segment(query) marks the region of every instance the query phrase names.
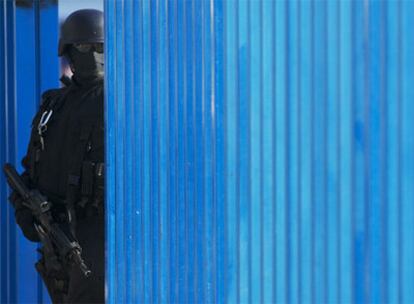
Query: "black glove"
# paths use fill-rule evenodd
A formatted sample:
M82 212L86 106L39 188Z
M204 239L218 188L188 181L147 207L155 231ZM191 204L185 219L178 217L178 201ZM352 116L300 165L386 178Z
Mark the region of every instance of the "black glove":
M36 230L34 226L34 218L30 209L29 209L23 205L23 200L17 192L13 191L10 196L9 199L15 209L15 218L17 223L20 227L25 237L29 240L33 242L40 242L40 239Z
M21 196L15 191L12 191L8 199L14 208L16 210L20 208L24 207L23 204L23 200Z
M32 213L30 209L23 207L24 208L17 209L15 212L15 216L17 224L20 226L25 237L29 240L33 242L40 242L40 239L37 232L35 227L34 226L34 220L35 220Z

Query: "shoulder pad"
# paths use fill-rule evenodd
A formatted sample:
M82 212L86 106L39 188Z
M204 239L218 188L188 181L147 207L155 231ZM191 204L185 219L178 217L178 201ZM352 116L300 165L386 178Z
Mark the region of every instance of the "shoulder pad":
M41 106L46 106L47 108L47 104L53 99L62 96L66 90L66 88L60 88L58 89L51 89L44 92L43 92L41 100Z
M68 86L72 85L72 79L66 75L65 74L61 76L60 81L65 87L70 87Z

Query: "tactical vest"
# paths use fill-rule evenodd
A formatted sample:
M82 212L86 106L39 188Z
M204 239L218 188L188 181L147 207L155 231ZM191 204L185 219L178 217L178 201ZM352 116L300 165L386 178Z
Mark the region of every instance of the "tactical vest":
M22 163L30 176L31 187L40 189L55 205L63 206L70 211L71 217L87 215L86 209L90 210L90 206L99 210L103 209L104 187L104 174L103 151L104 147L103 116L103 86L101 81L87 88L83 88L82 95L75 101L67 101L71 93L76 93L79 88L74 84L64 88L46 91L42 96L42 102L39 110L32 121L32 132L27 154ZM59 115L63 108L72 113L65 116L68 122L66 131L61 127L60 134L66 134L70 145L63 151L55 151L61 154L65 170L58 175L60 182L56 189L65 189L64 193L57 191L49 191L47 181L53 182L55 178L47 176L46 162L50 161L45 155L53 155L56 165L60 165L55 158L56 154L50 150L54 148L47 134L58 124ZM79 107L76 111L70 107ZM63 181L67 184L62 185ZM74 104L65 104L69 102Z

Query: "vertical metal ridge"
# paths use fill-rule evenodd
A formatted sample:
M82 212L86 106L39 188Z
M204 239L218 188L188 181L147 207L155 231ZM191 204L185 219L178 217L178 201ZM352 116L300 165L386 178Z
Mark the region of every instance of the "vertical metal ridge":
M0 60L0 90L1 102L0 106L1 124L0 138L3 144L5 140L4 132L6 127L5 124L5 115L4 111L5 107L4 100L4 89L3 85L5 81L6 71L4 65L4 60ZM5 36L4 29L4 17L6 13L5 11L4 2L3 5L0 5L0 29L1 33L0 42L0 57L3 58L5 45L4 40ZM0 250L3 252L8 244L4 242L4 228L0 232ZM0 187L0 195L2 198L6 196L6 189L4 183L4 178L0 177L1 182ZM2 144L0 147L0 156L1 160L5 159L5 148ZM4 268L4 262L2 257L0 260L0 273L3 274L5 273ZM2 288L0 291L0 300L4 301L5 297L4 294L6 290ZM4 286L4 282L6 278L4 275L0 275L0 282L1 286ZM2 204L0 206L0 218L3 222L3 215L4 213Z
M380 17L381 22L380 31L380 46L381 50L380 55L380 78L380 106L381 110L380 121L380 143L382 152L380 161L382 174L380 184L381 182L381 207L380 216L383 223L383 227L381 227L381 232L383 241L380 247L381 253L381 266L384 274L380 281L380 286L381 290L380 299L382 299L386 302L389 302L388 292L389 293L388 285L386 283L388 276L388 256L387 252L388 242L388 220L387 216L388 212L388 193L387 184L388 180L387 171L388 163L387 157L388 153L387 140L387 136L386 132L388 128L387 111L386 99L387 93L387 76L385 72L387 63L386 58L386 37L387 21L388 21L386 8L383 2L380 6L381 10Z
M214 275L213 277L216 282L216 292L214 301L217 302L221 301L225 302L227 291L226 271L227 267L227 250L226 246L227 240L227 205L225 179L227 172L225 153L227 144L227 116L227 102L224 97L226 96L225 86L226 78L226 70L225 68L226 60L224 51L225 47L226 28L225 23L225 5L224 1L211 1L213 17L212 31L211 34L213 41L214 58L212 62L214 71L213 80L214 92L213 96L214 104L214 113L213 134L215 139L214 156L214 173L215 177L214 188L214 197L216 210L214 224L216 227L213 240L215 261Z
M398 56L398 77L397 75L398 83L398 138L398 192L398 258L398 282L400 287L398 294L398 301L401 302L403 301L403 296L402 275L402 242L403 244L402 235L402 227L401 223L402 213L402 192L401 181L402 161L401 163L402 155L402 147L401 143L402 139L401 137L402 131L402 106L401 102L402 98L402 56ZM401 36L402 32L402 3L398 1L398 20L397 18L398 26L398 54L401 54L403 40Z
M235 197L236 201L236 259L236 274L237 278L236 293L236 299L238 303L240 303L241 297L241 271L240 262L241 258L240 249L241 238L240 233L240 195L241 190L240 187L240 146L240 104L236 101L235 108L235 112L236 120L235 125L236 129L234 134L236 138L236 157L235 155L236 163L235 173L236 177L236 193ZM237 100L241 100L240 87L239 83L240 81L240 55L238 50L239 48L240 40L239 17L240 13L239 8L240 4L237 0L235 7L235 30L234 28L235 36L235 46L234 44L236 61L235 63L236 67L235 68L236 72L235 79L235 95Z
M360 116L362 129L361 134L362 138L361 165L362 180L361 185L363 189L363 195L362 199L363 203L363 238L362 243L364 260L362 262L364 270L363 275L366 285L361 287L361 300L370 302L371 279L370 272L371 268L370 261L370 229L369 214L371 202L370 201L369 176L370 168L369 155L365 151L366 147L369 151L371 148L370 137L370 90L371 83L369 67L371 53L367 52L370 46L369 36L370 8L367 4L368 0L364 0L361 4L362 16L362 33L361 37L362 51L362 79L363 87L361 90L362 103L360 111L361 111Z
M134 36L135 31L127 34L125 40L132 39L132 49L126 54L126 58L132 63L127 70L126 76L127 80L126 83L130 82L131 90L128 102L133 111L129 114L130 118L130 128L134 131L130 131L129 140L131 144L132 151L130 159L140 159L140 156L136 148L136 144L138 141L136 135L141 130L137 126L136 117L131 113L137 113L138 108L136 103L137 97L136 91L137 83L137 78L139 79L140 73L139 69L136 74L132 72L135 71L134 59L136 55L135 53L138 48L136 44L136 40ZM133 216L131 217L128 229L130 237L136 231L134 226L138 226L139 222L140 212L137 204L140 191L139 187L136 187L136 172L139 172L139 165L137 166L138 161L132 165L133 161L126 160L126 164L129 168L130 179L128 187L129 193L129 198L127 198ZM135 271L137 268L137 260L139 260L140 254L136 247L136 242L140 240L138 236L135 240L129 237L129 244L127 252L131 261L127 277L127 287L129 290L128 300L138 299L137 290L139 287L137 277L138 273ZM135 8L134 2L130 2L129 6L125 6L126 14L129 18L125 18L126 27L134 28L133 12L138 12ZM131 288L130 285L137 286L137 288Z
M312 176L311 183L311 198L314 202L315 194L315 162L314 163L315 155L315 107L316 103L315 92L315 76L316 72L315 59L315 41L314 37L315 33L315 2L316 1L312 0L311 5L311 38L312 36L311 45L311 67L312 71L311 90L311 119L311 145L311 168L310 168ZM311 229L312 233L311 238L311 268L312 272L311 281L311 302L315 304L315 289L317 285L315 282L316 281L315 264L316 260L315 255L315 210L314 205L312 205L311 212Z
M249 228L248 245L248 289L249 295L246 301L251 302L255 300L262 302L261 290L262 286L262 274L261 270L262 258L261 218L262 208L262 195L260 188L262 183L261 166L262 134L261 123L262 119L261 114L262 93L261 70L261 35L262 29L260 22L261 2L249 2L246 7L247 11L247 40L246 44L247 52L246 82L248 103L247 107L248 115L245 119L248 119L247 141L248 147L248 182L245 183L248 188L248 224ZM258 278L254 281L252 278Z
M179 112L181 108L178 104L178 99L179 89L178 84L180 81L178 77L178 60L177 53L181 50L176 40L179 33L177 29L177 17L178 3L174 7L172 1L166 4L167 11L166 15L167 33L166 49L169 50L168 55L168 64L167 66L169 78L167 85L169 89L168 100L169 124L168 157L170 165L168 172L170 183L168 184L169 210L170 217L168 225L170 232L167 245L169 252L170 269L168 272L168 295L167 293L168 302L179 302L178 287L182 280L179 268L179 253L181 246L181 242L179 238L180 228L180 222L185 220L185 218L181 218L180 213L182 204L179 193L179 186L181 175L181 168L179 156L182 156L183 152L179 148L179 133L180 129L179 118L180 120ZM178 174L171 174L177 170Z
M204 152L205 148L203 144L204 142L204 127L205 123L204 110L205 99L204 92L204 81L203 42L204 34L202 25L203 21L203 5L197 5L196 0L193 4L194 20L194 28L196 32L194 38L194 60L196 65L194 73L195 73L195 97L194 101L196 126L195 131L196 148L195 167L197 171L195 175L195 192L196 222L196 234L195 232L197 250L195 255L196 259L196 302L200 302L204 300L206 287L204 286L205 271L200 268L204 266L203 259L205 256L204 231L203 227L204 221L205 204L204 197L204 177L205 171Z
M134 179L134 185L139 185L139 192L136 197L137 210L139 218L136 229L137 237L136 248L139 253L136 269L135 269L138 287L136 291L136 298L138 302L144 302L145 296L144 280L145 266L145 235L144 214L145 192L145 170L144 161L145 157L144 122L144 83L145 79L144 74L145 69L144 64L144 48L143 44L144 38L144 26L143 15L144 5L141 1L137 2L134 2L133 10L137 15L134 25L139 30L135 34L136 44L137 46L135 50L138 52L138 61L134 61L134 70L138 70L137 77L135 78L138 82L135 88L138 91L136 103L137 103L136 108L138 112L138 116L137 120L139 133L135 147L139 154L138 161L139 170Z
M260 213L259 217L260 225L260 269L259 273L260 281L260 291L259 302L263 302L264 296L264 235L263 231L264 215L264 184L264 172L263 168L264 162L264 137L263 122L264 118L263 99L264 94L263 93L264 89L263 78L263 52L264 48L263 43L263 4L264 3L260 2L258 18L260 19L259 26L260 30L259 37L261 49L259 51L260 61L259 65L260 69L259 83L260 91L259 95L260 101L260 128L259 126L260 134L260 184L259 188L260 194Z
M285 78L284 88L285 92L285 100L281 101L285 104L284 111L285 118L284 125L284 146L286 150L285 153L285 163L283 164L284 178L286 179L283 191L285 192L285 200L279 203L285 205L284 215L285 215L285 242L286 249L284 253L286 261L286 267L285 271L286 281L286 302L291 302L292 278L291 267L292 263L291 258L291 239L290 235L291 229L291 195L290 191L291 183L291 173L289 169L291 164L291 158L290 127L291 119L289 109L290 111L291 92L290 94L291 82L291 74L290 63L292 55L290 45L290 36L291 30L290 23L292 18L291 15L291 8L292 2L286 1L284 9L285 9L284 32L284 46L286 49L286 60L283 67L284 71L283 75Z
M272 222L271 233L273 241L272 252L272 262L273 264L271 268L273 272L272 279L273 279L273 283L270 288L271 288L272 298L271 302L276 302L277 294L277 257L276 244L277 240L276 235L276 227L277 211L276 205L277 201L276 196L276 158L277 160L276 151L276 136L277 132L276 113L276 49L276 30L275 26L276 14L276 4L273 0L272 5L272 19L274 24L271 24L271 29L272 37L271 46L272 46L271 50L273 58L272 75L272 119L272 128L274 132L271 140L272 144L272 159L273 163L272 170L272 182L273 180L272 195L273 199L272 204L273 209L272 216Z
M125 215L127 207L125 182L120 178L126 174L125 157L125 133L120 124L127 124L126 117L126 108L127 110L125 91L125 75L126 65L122 65L125 60L125 51L124 36L125 32L124 23L124 1L118 1L115 7L116 25L117 31L115 41L120 48L116 55L116 65L120 67L117 74L117 80L116 89L117 101L115 109L115 113L118 123L115 127L116 145L116 151L115 164L117 173L115 187L115 194L119 203L117 209L115 216L116 225L119 227L115 236L115 240L119 244L116 253L117 260L126 259L126 242L128 233L126 230L125 223L122 219ZM122 302L127 301L126 271L127 272L126 264L117 264L117 282L119 282L119 297Z
M338 2L337 13L335 17L336 19L336 34L338 38L336 41L336 54L338 63L338 67L336 73L336 78L337 92L336 96L338 109L336 114L337 126L337 144L335 153L338 160L337 171L338 190L336 195L336 199L338 204L336 213L337 219L337 225L336 227L338 234L336 245L338 249L338 257L337 270L338 276L336 286L338 292L335 300L339 302L342 297L342 288L343 280L341 270L343 258L342 247L343 238L342 233L342 227L343 223L341 210L343 201L341 195L343 189L342 184L342 154L341 150L342 138L342 133L341 112L343 99L342 96L342 86L341 63L342 52L341 50L342 46L340 37L342 26L342 13L340 0Z
M274 2L265 2L260 4L260 13L263 19L260 22L261 38L260 63L261 77L260 75L261 89L260 98L261 102L260 109L261 154L260 169L261 183L260 187L261 221L260 227L261 241L261 263L260 267L261 279L260 293L262 302L274 302L275 279L275 275L273 270L274 262L275 237L274 233L275 223L275 195L274 166L275 162L274 157L274 150L275 130L274 125L275 115L274 111L275 95L274 85L275 83L274 28Z
M195 45L196 29L194 25L195 23L195 1L193 0L190 2L191 6L191 39L191 55L192 65L191 69L192 75L191 81L192 91L191 89L192 97L191 101L192 109L192 117L191 126L193 130L191 141L193 148L193 164L192 168L195 168L196 164L196 149L197 145L196 138L196 97L196 77L197 79L196 70L196 49ZM197 253L193 251L193 268L194 266L193 279L192 293L193 299L191 300L197 302L197 297L198 293L197 288L197 278L198 274L197 267ZM193 179L192 191L193 207L193 213L195 219L196 217L197 202L196 175L195 171L192 175ZM196 220L193 223L194 234L193 235L194 246L197 247L197 237L196 230L197 232Z
M157 81L158 81L157 103L158 111L158 122L159 134L157 143L159 148L157 157L158 167L159 181L157 185L159 198L158 199L159 204L158 217L158 238L153 240L154 243L159 242L158 271L158 302L168 302L170 288L168 278L170 274L169 260L171 253L168 246L169 234L171 233L168 225L170 220L169 212L171 208L169 180L169 176L171 164L174 160L170 158L168 151L171 142L169 128L169 113L171 97L169 93L170 89L168 80L170 71L169 63L168 42L168 30L169 26L167 1L159 1L157 4L157 23L158 29L157 34L158 53L159 57L157 61L158 67Z
M114 40L115 31L110 31L109 22L105 22L105 26L106 38L107 42L105 45L105 61L107 74L111 73L113 81L109 81L109 78L105 78L106 99L105 100L105 120L109 121L113 120L113 104L109 100L115 100L113 87L116 80L114 66L114 58L109 56L115 52L116 49L113 45L114 50L110 53L109 51ZM115 261L114 250L116 246L114 242L113 230L107 228L116 226L113 222L113 210L114 206L107 204L106 213L106 219L107 225L106 234L108 251L106 255L106 274L108 286L115 286L115 273L113 272L115 269ZM107 144L105 149L106 153L106 158L107 168L106 172L108 177L106 181L106 185L108 190L106 193L106 202L115 201L113 187L107 187L113 183L113 178L115 173L115 169L112 164L114 160L114 154L113 150L114 146ZM105 2L104 10L105 9L107 19L114 20L114 2ZM106 139L113 142L113 125L106 125ZM113 293L109 292L107 300L112 303L115 302L116 294L114 289Z
M5 37L4 60L5 72L7 75L5 78L5 84L4 88L6 125L5 126L5 140L6 144L5 157L6 161L14 163L16 162L16 143L15 138L17 135L15 132L16 128L15 113L14 79L15 75L14 62L14 17L13 3L8 1L5 5L5 18L4 27ZM7 261L6 272L8 279L6 284L7 296L7 301L12 302L16 301L17 294L16 289L17 282L15 274L15 270L17 267L16 255L12 253L16 251L16 227L14 223L13 209L8 203L5 210L6 216L6 241L8 250L6 252Z
M35 51L35 57L36 63L34 64L38 67L40 67L40 53L38 47L39 49L40 43L40 33L39 35L40 26L39 15L40 17L39 10L39 2L34 2L35 12L35 20L34 24L35 28L35 42L34 42L36 47L34 53ZM40 105L41 88L40 90L41 83L40 68L37 68L35 73L36 91L36 96L40 99L37 101L37 105ZM39 287L40 289L40 285L39 283Z
M303 206L302 183L303 168L302 157L302 124L303 108L302 103L303 99L302 84L302 62L301 54L298 50L296 54L296 60L298 65L296 78L297 86L297 118L296 127L298 131L297 138L297 155L296 161L298 166L297 185L297 224L297 266L298 268L297 273L297 301L299 302L303 301L302 290L302 252L302 210ZM302 28L300 25L302 18L302 3L298 2L296 26L297 28L297 47L299 51L303 46L302 39Z
M383 169L386 173L383 175L384 199L384 206L382 215L386 222L386 224L383 230L386 240L383 244L387 244L382 248L385 256L384 261L384 269L385 277L383 281L384 293L384 297L385 301L390 302L392 301L392 291L391 266L393 263L389 248L392 246L392 233L390 233L389 228L391 226L392 220L388 218L393 216L391 211L392 209L390 202L393 200L390 199L392 191L389 187L391 178L387 174L392 175L390 168L391 167L389 157L392 151L390 138L388 130L389 130L392 123L389 116L392 107L388 105L390 92L389 83L392 78L387 75L385 75L385 71L388 70L390 49L388 45L390 40L389 33L389 21L392 14L389 10L387 3L382 6L383 21L382 26L382 50L381 54L383 62L381 73L384 73L382 80L383 89L382 104L383 115L382 119L384 119L383 126L383 147L384 151L383 160Z
M7 156L6 127L7 116L6 107L6 92L5 85L7 74L5 66L6 66L5 54L7 46L6 41L5 23L6 24L5 18L7 14L7 10L6 3L3 3L0 7L0 29L1 33L0 42L0 53L1 57L0 66L0 75L1 79L0 86L0 92L1 96L0 103L1 126L0 137L2 145L0 147L0 160L5 161ZM6 250L6 254L2 254L0 260L0 284L6 288L0 288L0 301L7 301L7 293L9 289L6 284L7 284L8 276L6 266L7 260L3 257L8 254L7 250L8 244L6 240L6 233L7 225L5 229L0 229L0 248L2 252ZM7 189L4 183L5 181L3 176L1 176L0 194L3 199L7 196ZM7 211L6 206L2 204L0 207L0 219L3 224L7 220L5 216Z
M402 302L410 302L414 297L414 290L411 283L414 279L414 266L410 261L411 257L414 256L414 242L410 235L410 225L413 221L414 214L414 210L412 202L414 199L414 190L412 186L414 178L414 163L411 150L414 150L414 141L410 131L413 127L412 117L414 112L414 107L412 101L414 97L414 91L411 80L414 76L413 70L414 62L412 55L414 51L414 40L411 32L413 16L414 3L408 1L401 3L402 7L401 16L402 35L403 35L401 56L402 62L402 91L401 107L402 112L401 133L402 154L401 152L402 176L401 190L402 208L403 211L401 219L402 229L402 261L403 265L402 272L402 286L403 290L402 295L403 297Z
M218 102L216 99L217 90L216 81L216 62L217 58L216 49L216 42L215 38L220 34L219 29L216 29L215 25L216 19L216 6L214 0L210 0L209 5L210 10L209 11L210 25L209 34L211 53L210 71L211 75L210 84L211 88L210 97L211 129L211 140L212 140L210 153L212 154L211 170L212 180L211 190L212 210L212 219L211 228L212 232L210 253L212 257L212 266L210 279L213 283L212 301L217 302L218 286L221 282L217 281L217 273L218 255L222 255L217 252L218 244L217 230L218 224L217 220L219 211L222 207L218 204L217 197L217 174L216 170L217 162L219 138L217 137L216 126L218 115L217 110L222 111L218 106Z
M190 240L189 231L191 226L188 220L189 218L189 191L185 191L184 195L184 211L183 213L185 221L184 227L185 231L184 233L185 237L182 246L184 249L184 265L182 266L184 279L184 284L188 289L190 285L189 264L189 256ZM183 56L181 74L182 72L182 91L180 99L189 100L187 89L188 85L187 60L188 37L186 31L182 31L181 38L178 43L183 42L181 53L176 56ZM187 163L189 159L189 150L187 142L188 134L187 128L183 128L183 140L182 138L184 154L183 173L184 180L182 187L188 188L188 172ZM187 7L186 3L181 3L182 7L180 8L182 12L181 15L177 13L177 28L182 27L187 29ZM189 291L185 292L181 289L179 292L179 300L186 302L189 302ZM186 101L183 105L183 119L182 123L186 124L188 120L188 106ZM181 256L183 253L179 252Z
M328 8L327 2L323 2L323 6L321 9L323 15L322 26L323 27L322 34L323 55L321 56L323 61L323 78L321 79L324 83L322 95L322 121L323 119L322 128L323 128L322 135L322 154L323 162L322 160L323 168L321 174L322 184L321 186L323 195L322 202L323 221L322 234L319 238L327 238L328 232L327 233L328 221L328 208L327 199L328 195L327 190L328 151L327 146L327 131L330 126L328 126L328 119L327 110L329 102L328 101L328 62L328 45L327 40L328 30L327 26ZM327 242L322 242L323 253L321 253L322 257L323 279L322 277L323 286L328 286L328 278L329 264L327 263L328 253L328 246ZM324 288L322 291L322 302L328 302L328 288Z
M352 192L351 200L352 204L351 209L352 209L351 222L352 226L351 227L352 241L351 245L352 259L352 280L351 278L352 284L352 301L356 301L357 297L356 278L356 274L357 272L355 262L355 244L354 240L355 236L355 214L356 206L355 200L356 196L355 189L355 179L352 179L351 190L352 188L351 194ZM352 69L351 71L352 79L355 79L356 62L355 57L355 52L354 52L356 36L355 21L355 4L356 3L352 2L351 7L351 23L352 21L351 30L351 38L352 42L351 50L352 54L351 55ZM355 108L356 98L355 89L353 85L352 90L351 123L352 132L354 136L355 125L354 121L355 117ZM355 166L355 142L351 140L351 175L354 176L356 171Z
M124 201L125 207L122 216L125 220L123 224L125 230L124 235L128 236L123 239L124 257L126 264L130 266L125 268L123 279L123 285L125 296L125 301L130 301L134 298L133 293L136 291L130 287L133 280L133 275L132 271L134 267L136 254L132 254L132 250L133 245L131 244L132 226L135 213L133 203L133 199L135 191L132 194L134 187L132 183L134 176L134 170L131 164L133 159L136 159L136 154L133 148L130 153L124 153L122 159L122 164L127 182L123 182ZM123 150L126 150L127 142L135 142L132 130L134 130L134 120L131 114L135 112L134 97L134 74L131 70L131 65L125 65L123 76L124 80L122 86L123 93L125 100L125 109L124 118L125 132L123 132ZM133 32L127 30L133 27L131 12L132 12L130 5L133 4L125 1L122 6L122 17L121 21L122 35L122 62L133 62L133 53L134 45ZM125 41L131 41L132 48L126 47ZM126 111L129 107L132 111Z
M140 170L135 182L139 185L140 193L136 196L138 201L139 211L139 223L137 223L137 245L140 253L137 272L137 276L140 281L136 292L138 293L136 301L144 303L150 298L148 287L150 279L150 274L148 270L148 239L147 241L148 234L147 223L149 216L148 208L149 186L149 158L148 154L149 147L147 131L148 129L148 120L147 115L151 114L148 108L148 92L150 84L150 74L148 71L149 59L149 37L148 33L149 23L148 18L145 13L148 6L148 1L134 2L134 19L135 21L134 26L138 29L134 36L135 41L139 54L138 61L134 60L135 72L139 81L138 87L136 89L140 91L136 101L137 105L139 127L139 131L136 148L139 152Z
M337 65L338 67L337 46L337 29L338 3L333 3L326 6L326 36L325 43L327 48L326 61L326 130L325 134L326 148L326 170L325 174L326 208L326 213L325 234L331 241L326 244L325 253L327 264L326 269L326 279L327 283L326 302L336 302L338 298L338 283L339 276L337 271L339 263L338 255L339 255L337 243L338 235L338 195L339 191L338 186L338 170L339 160L337 156L337 149L339 140L338 131L339 120L336 119L338 111L338 104L337 100L338 92Z
M276 1L275 6L275 48L276 52L275 65L275 90L276 94L275 99L275 111L276 115L275 120L276 127L275 142L276 151L275 158L276 179L277 195L275 199L276 203L276 224L275 231L277 247L276 248L276 266L277 271L276 280L276 302L287 302L287 289L286 278L288 270L286 259L286 220L285 216L286 186L285 168L286 153L284 148L286 140L286 116L285 104L286 92L285 78L286 56L286 2Z
M350 225L352 214L352 197L351 164L351 157L352 146L350 133L352 132L352 119L351 115L352 107L352 94L349 89L351 76L351 71L352 67L348 66L351 59L350 33L347 29L351 19L350 10L351 12L351 3L340 2L339 11L340 15L338 29L338 38L338 49L340 61L338 69L339 89L338 93L339 109L338 114L342 119L337 118L340 123L338 130L340 131L339 138L340 144L338 153L340 161L339 176L339 188L340 224L340 254L339 258L340 264L340 276L339 297L345 301L350 302L352 298L352 287L351 289L352 279L352 267L349 267L349 263L352 259L351 256L350 243L351 225Z
M246 142L248 147L247 150L246 164L247 168L246 170L245 185L247 187L246 194L247 199L245 207L247 210L247 245L246 243L247 251L247 279L246 277L247 285L247 302L252 303L252 270L253 266L252 259L252 247L253 243L252 236L252 183L252 144L251 140L252 130L252 90L251 85L253 76L251 75L252 67L252 59L251 30L251 3L249 0L246 5L246 58L246 67L245 74L246 83L244 84L246 87L246 111L246 115L244 118L247 122Z

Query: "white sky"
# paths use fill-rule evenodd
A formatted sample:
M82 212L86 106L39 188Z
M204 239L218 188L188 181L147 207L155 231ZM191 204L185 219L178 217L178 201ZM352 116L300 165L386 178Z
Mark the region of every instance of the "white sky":
M65 18L71 13L76 10L89 8L98 9L103 11L103 0L58 0L59 8L59 20L61 20Z

